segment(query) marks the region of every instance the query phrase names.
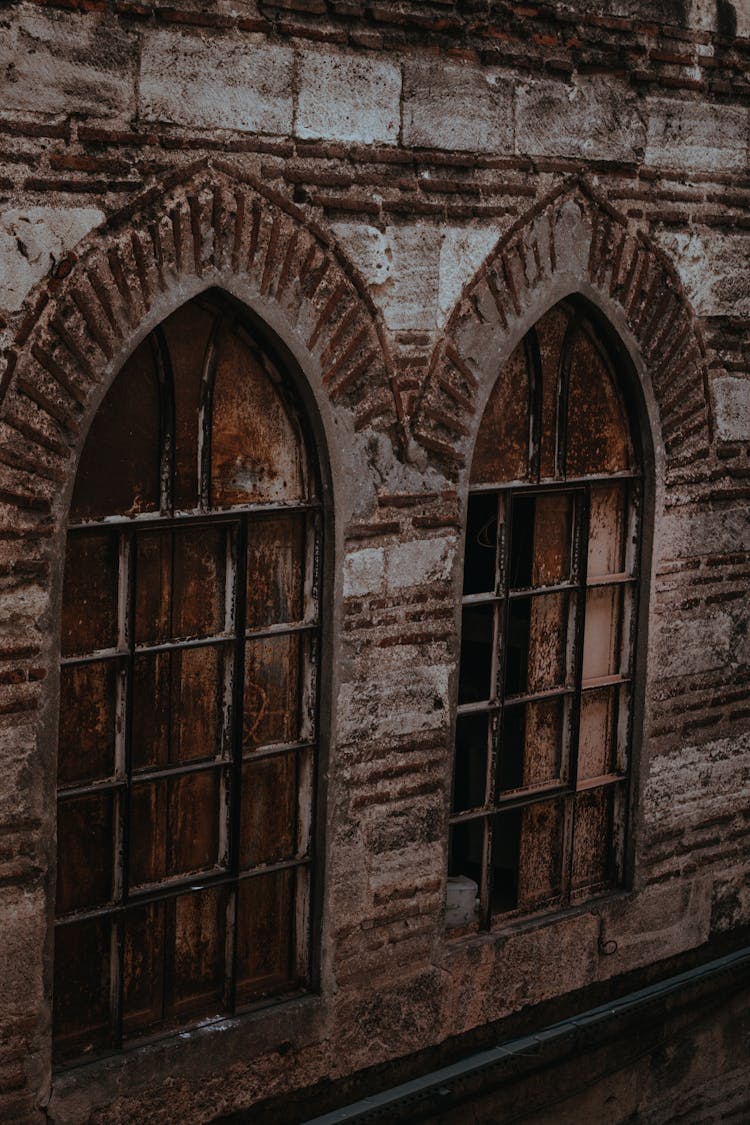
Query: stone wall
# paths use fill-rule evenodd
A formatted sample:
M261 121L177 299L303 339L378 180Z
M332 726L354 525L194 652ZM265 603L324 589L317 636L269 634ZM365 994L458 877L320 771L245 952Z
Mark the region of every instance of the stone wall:
M162 5L133 0L5 3L0 14L0 576L0 931L0 1119L24 1122L205 1121L272 1095L354 1073L722 939L739 941L750 921L747 887L750 648L750 268L750 19L740 3L677 0L530 4L400 0L269 0ZM190 296L214 284L232 293L265 320L301 369L318 405L332 466L334 519L328 601L320 987L313 996L159 1041L51 1078L49 1034L57 671L62 538L76 460L93 413L123 361L147 331ZM654 528L634 798L631 889L588 906L468 941L446 940L443 918L460 575L468 464L483 405L512 347L552 303L573 291L585 295L610 320L641 381Z

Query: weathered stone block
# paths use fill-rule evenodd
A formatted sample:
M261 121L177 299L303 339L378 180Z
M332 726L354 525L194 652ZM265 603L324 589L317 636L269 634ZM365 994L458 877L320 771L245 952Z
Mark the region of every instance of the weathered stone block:
M686 511L674 510L665 513L659 520L658 531L661 557L665 559L682 558L708 553L717 553L750 550L750 521L747 517L747 508L743 505L738 507L701 511L693 509Z
M305 50L300 53L298 72L298 96L295 129L296 135L305 138L324 138L368 144L379 143L395 144L398 138L400 114L401 74L399 67L388 61L349 55Z
M403 141L407 145L465 151L513 153L513 81L495 71L435 61L409 61L405 67L403 119Z
M750 233L727 233L717 230L705 231L656 231L655 236L664 249L672 256L688 295L698 315L713 315L750 316Z
M344 597L361 596L380 592L384 584L384 574L385 556L382 548L366 548L349 553L346 557L344 565Z
M446 228L440 250L439 265L438 319L440 323L444 322L452 311L465 285L479 268L497 241L498 233L496 229L454 228Z
M146 120L164 121L201 128L223 128L274 134L290 132L292 123L293 52L287 47L270 44L263 38L250 36L239 42L227 38L155 30L145 40L141 59L139 113Z
M10 311L18 309L32 286L49 272L52 266L70 249L93 228L105 220L104 212L93 208L77 208L32 207L24 210L14 209L0 213L0 308Z
M436 325L440 257L443 234L438 228L429 225L413 224L387 228L383 234L375 228L347 222L334 225L337 235L371 287L373 297L381 309L387 325L392 331L409 330L433 331Z
M621 87L606 79L597 78L572 84L547 80L542 80L518 87L516 94L516 152L523 155L582 157L610 160L635 161L642 158L646 139L645 126L639 112L639 103Z
M394 590L416 585L428 584L450 578L454 560L455 540L451 538L441 537L397 544L387 549L386 560L387 587Z
M712 387L718 438L727 441L750 441L750 379L731 376L721 376L713 380Z
M389 650L387 664L384 659L376 676L365 681L344 684L340 689L338 703L338 720L339 740L342 744L371 738L378 739L437 729L445 724L446 718L450 668L446 665L426 662L425 656L414 645L402 645Z
M648 102L648 123L646 163L662 166L701 170L722 170L744 172L748 165L748 145L750 138L750 110L745 108L673 99L657 99Z
M675 618L671 616L658 619L652 649L654 658L653 674L668 677L692 675L720 667L728 661L731 643L732 618L728 614L719 612L711 615L692 616L685 619Z
M86 15L21 8L6 16L0 31L0 104L6 109L47 114L81 113L101 117L124 116L132 114L134 107L134 83L137 43L135 37L125 32L119 26L91 13Z

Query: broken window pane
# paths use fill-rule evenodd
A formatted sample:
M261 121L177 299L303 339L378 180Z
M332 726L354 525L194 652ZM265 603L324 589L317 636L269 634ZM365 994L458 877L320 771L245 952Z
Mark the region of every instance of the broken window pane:
M498 535L498 498L496 493L474 495L469 497L466 531L463 594L467 595L486 592L494 592L496 583L496 559Z
M303 592L305 556L305 515L298 514L276 518L251 520L248 525L246 622L249 630L282 623L300 622L303 618Z
M459 672L459 704L463 703L490 699L494 694L492 681L494 624L495 610L493 605L476 605L464 607L462 617L461 662Z
M81 654L114 647L117 640L117 620L118 546L117 537L111 533L103 534L80 533L68 535L63 588L62 633L62 656Z
M562 766L564 743L567 737L566 724L566 699L560 698L523 704L507 705L503 715L499 759L498 783L500 792L544 784L560 778Z
M484 804L486 786L489 713L482 714L459 715L457 719L452 808L454 813L478 807Z
M58 778L60 786L98 780L111 776L114 770L115 732L118 697L117 684L120 669L115 661L62 666L60 682L60 714L58 748Z

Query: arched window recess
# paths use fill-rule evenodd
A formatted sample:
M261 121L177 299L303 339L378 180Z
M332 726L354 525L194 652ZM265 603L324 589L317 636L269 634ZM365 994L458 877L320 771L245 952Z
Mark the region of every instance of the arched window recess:
M575 903L622 883L630 781L634 668L642 506L642 461L613 353L589 306L572 298L555 306L525 336L495 383L480 426L471 470L465 544L461 645L451 817L448 924L465 929L487 928L495 921Z
M57 1062L76 1061L194 1020L217 1016L307 988L311 983L310 928L320 620L321 514L319 471L306 419L289 378L282 373L246 315L216 291L184 304L146 338L123 367L98 410L82 453L71 504L62 603L60 728L58 762L58 861L55 940L54 1041Z

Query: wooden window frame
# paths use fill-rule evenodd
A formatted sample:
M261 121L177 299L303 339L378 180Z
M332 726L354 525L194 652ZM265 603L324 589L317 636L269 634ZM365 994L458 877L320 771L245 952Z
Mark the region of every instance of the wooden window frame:
M529 376L529 479L469 484L466 527L468 538L469 508L475 498L496 499L497 529L494 590L461 595L461 616L468 607L492 607L491 666L487 698L456 704L456 726L466 716L487 716L486 775L484 781L484 799L468 808L455 809L457 741L454 746L450 810L449 875L455 829L465 824L481 827L481 870L476 921L449 923L449 934L455 938L579 903L623 885L626 875L627 830L631 801L636 656L638 648L639 600L642 582L644 482L640 452L634 439L634 424L614 364L589 314L572 302L560 302L573 308L571 324L561 349L557 383L555 477L543 478L540 471L542 371L535 325L522 340ZM575 331L588 330L621 398L634 466L626 471L566 476L568 370ZM558 892L534 904L493 910L492 871L497 842L495 825L498 815L555 803L563 808ZM505 664L508 648L508 614L515 599L540 597L558 593L568 597L570 617L567 642L574 672L565 684L547 691L510 694L506 691ZM514 590L510 580L512 510L518 498L561 496L573 497L572 548L569 581ZM499 785L503 719L510 708L559 699L569 705L567 747L561 747L560 779L503 791ZM572 884L576 808L582 793L612 793L611 817L608 827L608 877L598 885L576 890ZM587 568L592 487L618 485L626 490L624 543L625 565L621 573L589 578ZM616 642L620 671L595 680L583 680L583 662L587 591L610 588L630 591L627 608L622 598ZM578 762L581 704L585 693L604 688L616 690L618 719L611 734L613 769L599 776L578 778ZM464 570L470 548L465 545Z
M103 919L110 923L109 991L110 1041L94 1057L172 1034L186 1023L185 1017L164 1017L158 1029L126 1035L123 1008L124 925L129 912L190 893L226 888L225 979L219 1010L188 1015L188 1022L219 1019L305 993L313 984L313 876L316 865L317 774L320 743L320 697L322 544L324 515L317 444L309 431L305 410L286 378L280 384L276 363L271 359L272 381L299 429L308 473L307 500L247 503L212 510L210 503L212 381L216 360L216 337L232 320L246 321L266 368L269 346L252 321L230 306L218 322L206 355L199 425L199 509L175 513L172 501L172 469L174 453L174 405L168 355L160 325L152 333L160 390L160 510L68 523L68 542L92 535L117 538L116 642L112 647L61 656L61 669L90 664L112 664L117 670L116 726L114 768L111 777L58 787L57 804L91 794L113 794L113 849L112 896L106 904L55 915L55 932L88 920ZM206 647L224 653L222 679L226 696L219 749L215 756L154 769L133 769L132 752L134 662L139 655L184 651ZM137 585L136 547L141 534L211 527L226 531L225 629L203 636L157 642L136 642L134 614ZM166 878L157 885L130 887L128 838L129 810L133 782L168 780L215 771L220 783L218 863L211 869ZM285 987L272 987L247 1001L238 996L236 975L238 894L242 883L288 870L294 879L290 981ZM243 750L243 699L246 648L256 640L300 636L299 738L293 742L261 744ZM258 627L246 625L248 538L268 519L302 519L304 526L302 608L299 620ZM243 765L281 756L294 759L296 803L293 858L240 866L240 825ZM93 1057L88 1054L62 1059L62 1065L76 1065Z

